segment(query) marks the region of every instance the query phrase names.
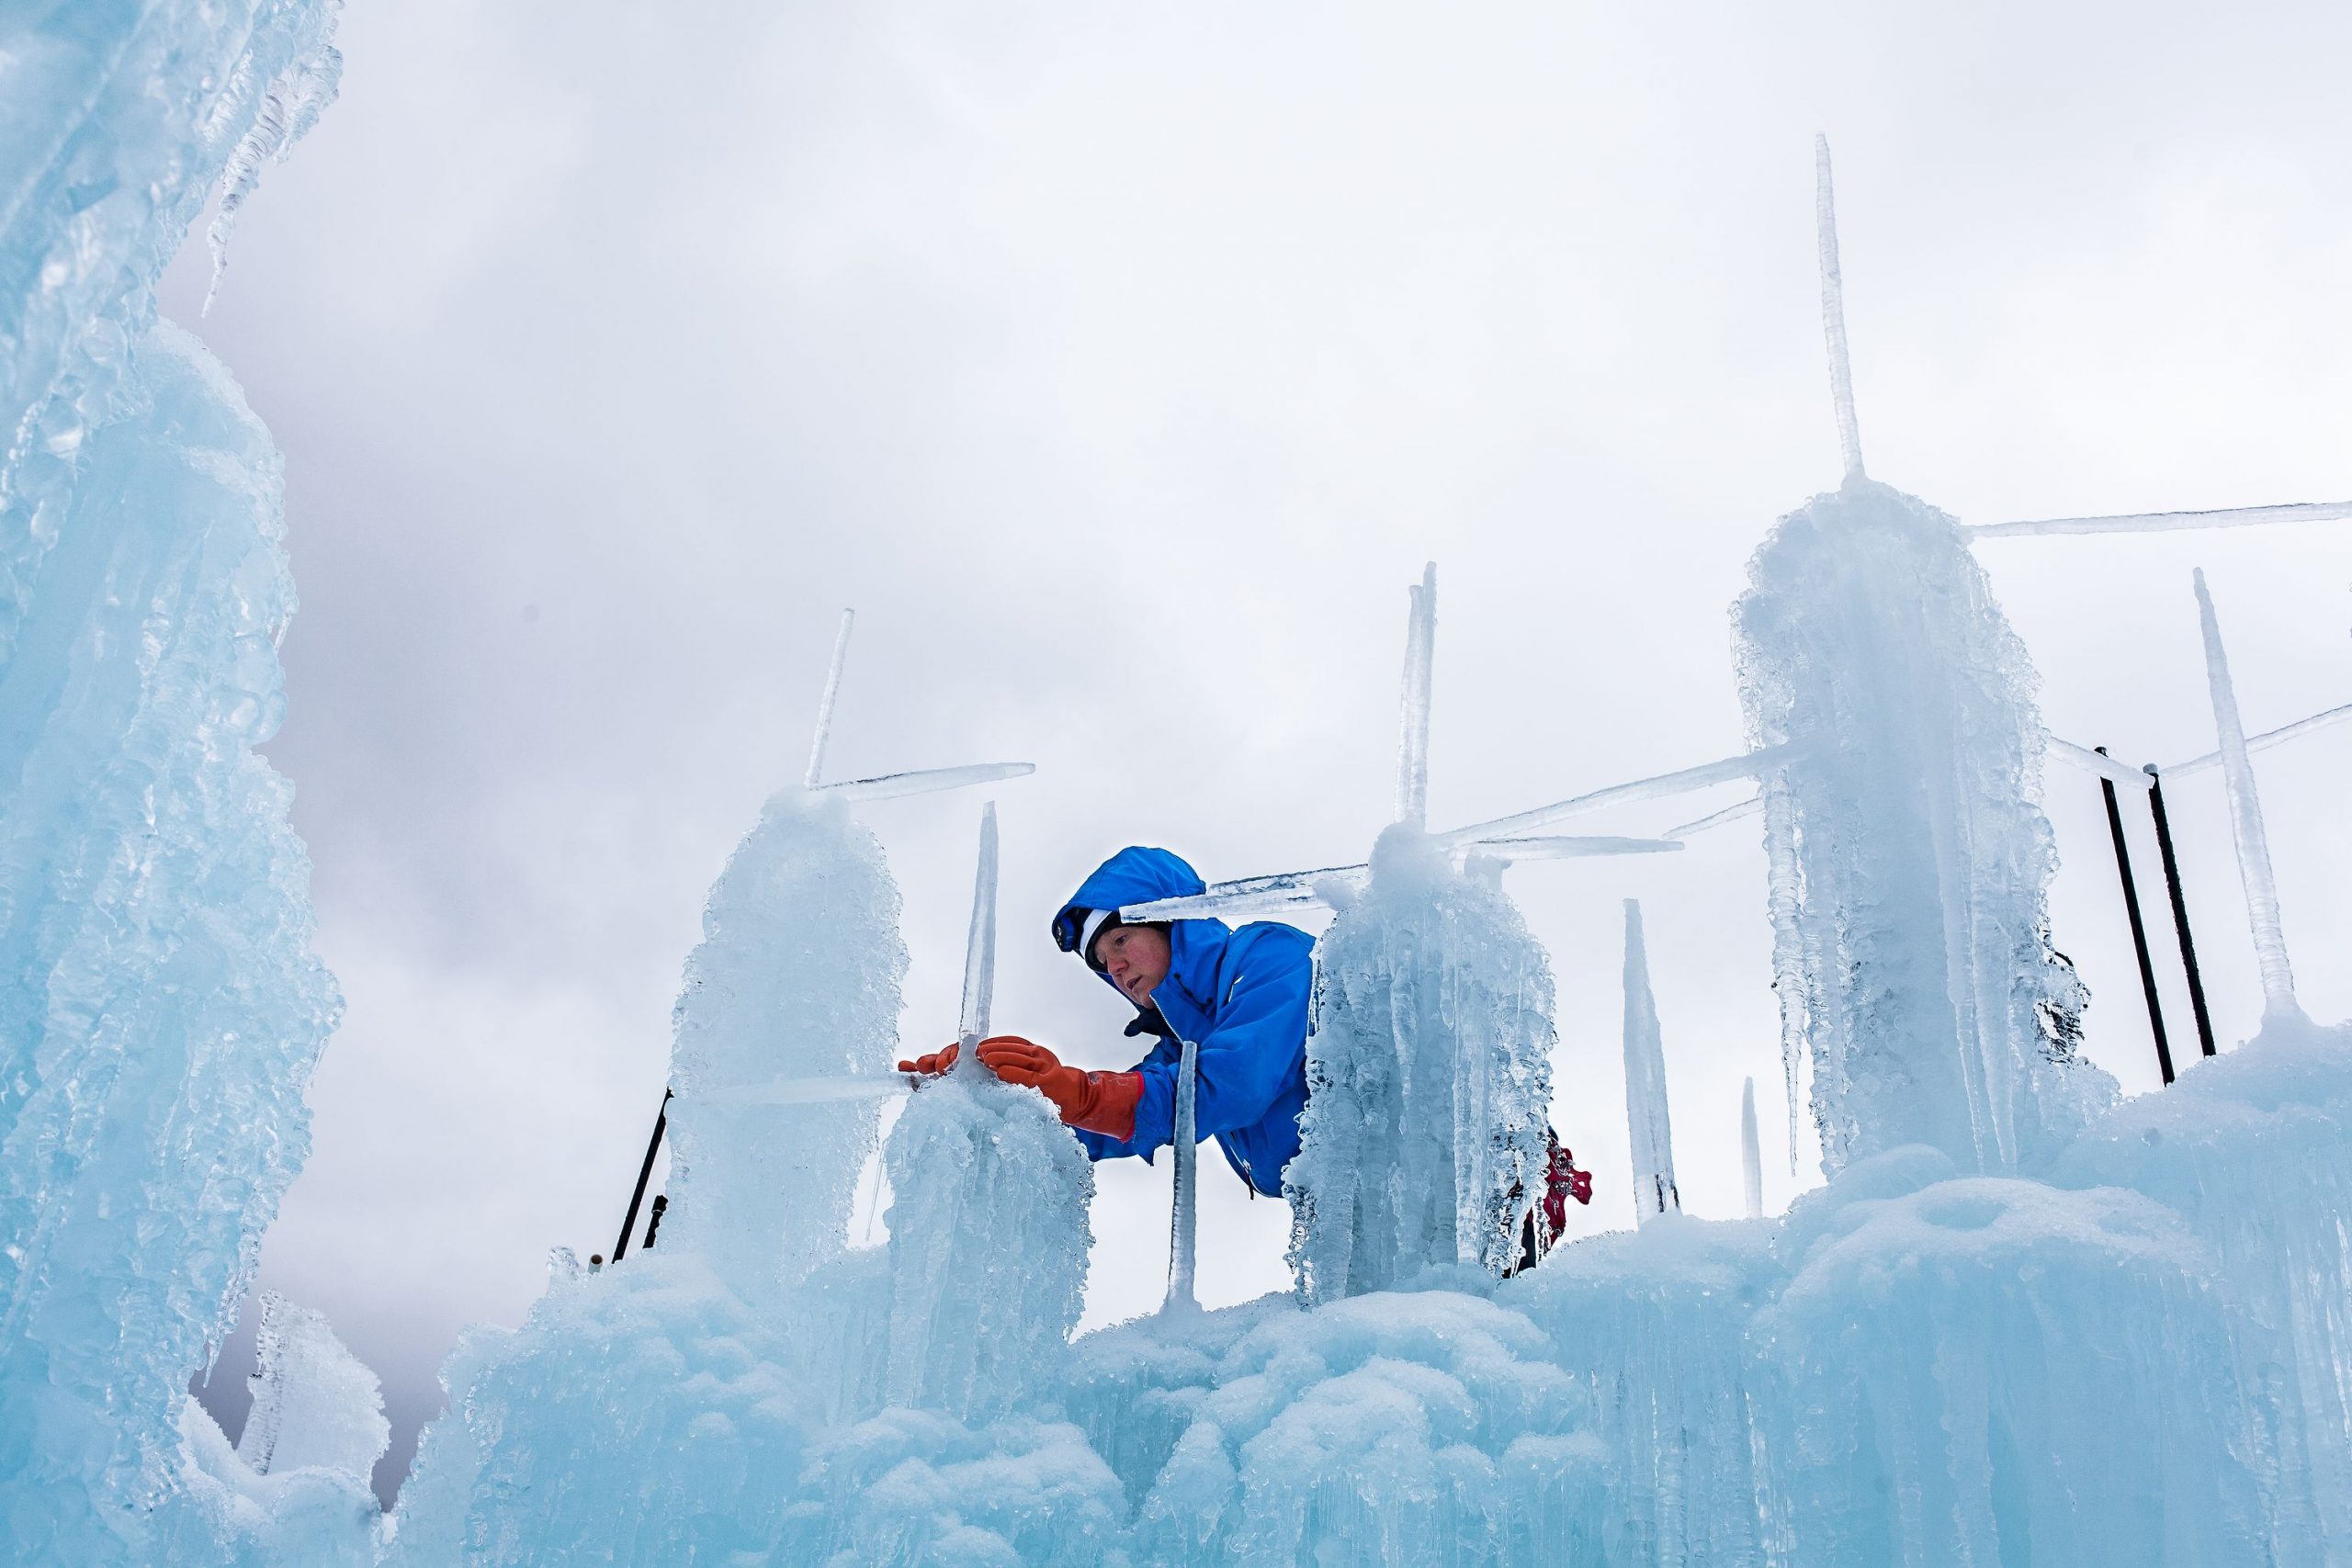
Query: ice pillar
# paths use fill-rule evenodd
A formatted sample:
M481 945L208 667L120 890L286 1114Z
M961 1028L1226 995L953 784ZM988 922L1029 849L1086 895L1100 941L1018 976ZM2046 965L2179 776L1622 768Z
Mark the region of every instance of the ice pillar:
M1625 925L1623 1033L1624 1071L1635 1213L1641 1224L1661 1213L1680 1212L1673 1167L1670 1124L1663 1060L1662 1034L1648 975L1641 910L1637 899L1624 901Z
M2202 569L2193 576L2233 836L2264 991L2266 1018L2301 1018L2281 924L2278 897L2258 795L2227 658Z
M1789 1041L1811 1054L1813 1110L1827 1170L1902 1144L1930 1144L1972 1171L2030 1168L2052 1156L2114 1092L2112 1080L2075 1055L2084 989L2047 939L2047 888L2056 860L2051 829L2036 803L2045 739L2034 701L2035 672L1951 518L1921 502L1871 480L1854 479L1781 520L1750 563L1750 587L1734 609L1743 700L1755 746L1788 745L1787 762L1765 788L1777 983Z
M1338 917L1318 945L1314 1021L1307 1045L1308 1107L1302 1120L1302 1148L1284 1178L1295 1217L1290 1255L1303 1298L1311 1303L1403 1284L1428 1266L1471 1262L1499 1274L1516 1256L1520 1219L1544 1178L1552 1043L1552 982L1546 957L1503 892L1459 872L1428 835L1400 823L1375 845L1369 889Z
M845 1246L850 1208L876 1133L880 1106L875 1099L773 1105L741 1093L783 1079L888 1075L897 1056L899 986L908 962L899 928L899 898L877 842L839 800L786 788L772 799L712 888L704 916L704 939L689 958L674 1022L670 1122L674 1162L662 1245L695 1250L746 1302L763 1303Z

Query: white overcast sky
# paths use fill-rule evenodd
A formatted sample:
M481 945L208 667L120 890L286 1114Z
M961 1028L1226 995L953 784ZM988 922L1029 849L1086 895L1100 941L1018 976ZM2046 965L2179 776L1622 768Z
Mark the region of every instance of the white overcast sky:
M312 1087L315 1151L266 1245L263 1281L324 1311L388 1382L401 1463L460 1327L520 1320L554 1245L609 1248L664 1077L670 1009L706 889L771 788L797 774L838 609L861 613L831 756L836 775L1015 756L1040 772L998 789L1006 857L998 1020L1092 1067L1127 1065L1121 1005L1046 940L1046 916L1103 853L1136 840L1177 848L1212 877L1359 859L1389 810L1407 585L1430 558L1442 572L1431 818L1443 827L1725 754L1741 742L1725 611L1769 524L1838 478L1812 255L1812 136L1834 142L1861 431L1871 472L1971 520L2352 497L2352 111L2342 90L2352 11L2169 4L872 6L358 0L345 15L344 97L247 209L219 305L200 324L201 240L170 276L164 304L227 359L283 446L300 613L285 644L290 716L269 755L296 783L326 957L349 1007ZM2255 728L2352 698L2352 528L1985 543L1979 554L2041 669L2052 728L2137 761L2211 747L2188 570L2208 568ZM1782 1113L1757 833L1744 824L1668 858L1517 868L1509 884L1552 949L1561 1000L1555 1124L1600 1179L1589 1228L1630 1224L1620 1044L1621 898L1644 898L1687 1207L1736 1213L1739 1079L1756 1075L1768 1135ZM2345 1015L2347 728L2261 759L2290 936L2312 1011ZM2056 772L2056 936L2095 989L2089 1050L2134 1090L2155 1077L2096 789ZM867 807L906 895L910 1041L952 1030L978 800L962 795ZM2259 998L2215 780L2173 803L2223 1036L2250 1032ZM1167 1168L1102 1167L1090 1324L1147 1309L1161 1292ZM1214 1156L1204 1159L1204 1292L1233 1301L1280 1284L1284 1207L1249 1201ZM1593 830L1654 831L1736 794L1596 818ZM1800 1185L1767 1157L1772 1209Z

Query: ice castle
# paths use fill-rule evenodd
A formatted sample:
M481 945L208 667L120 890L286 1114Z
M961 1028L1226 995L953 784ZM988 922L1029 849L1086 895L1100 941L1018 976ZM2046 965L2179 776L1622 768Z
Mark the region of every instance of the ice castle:
M1733 615L1750 748L1742 757L1446 832L1423 821L1432 580L1416 592L1398 817L1360 866L1213 890L1199 914L1319 897L1340 908L1320 953L1310 1120L1294 1180L1299 1292L1215 1312L1193 1303L1184 1203L1167 1309L1075 1341L1091 1170L1039 1098L965 1068L913 1095L882 1152L897 1198L928 1216L878 1250L848 1247L849 1179L876 1139L906 961L894 883L858 798L1009 775L1006 766L826 785L820 765L771 800L715 884L674 1020L673 1208L660 1247L593 1273L561 1257L524 1326L466 1338L397 1509L380 1512L365 1480L387 1438L377 1382L315 1313L265 1300L254 1415L234 1446L187 1393L250 1288L259 1240L307 1150L302 1091L340 1005L311 947L307 860L287 824L287 786L253 751L280 720L277 639L291 612L275 450L223 367L155 313L153 282L217 186L228 220L334 94L332 0L152 0L0 12L0 1552L28 1564L908 1563L2318 1564L2352 1561L2352 1037L2299 1010L2217 619L2204 607L2220 749L2269 1005L2261 1033L2158 1093L2127 1100L2074 1050L2083 991L2046 936L2052 852L2032 669L1952 518L1867 477L1847 378L1826 177L1823 273L1847 475L1771 530ZM1627 848L1534 836L1589 806L1740 776L1757 780L1770 913L1791 1084L1805 1083L1830 1181L1778 1219L1705 1220L1679 1213L1657 1058L1662 1032L1630 910L1627 1028L1645 1222L1500 1278L1540 1150L1552 1026L1549 967L1499 884L1504 861ZM986 1032L994 916L991 829L978 880L964 1032Z

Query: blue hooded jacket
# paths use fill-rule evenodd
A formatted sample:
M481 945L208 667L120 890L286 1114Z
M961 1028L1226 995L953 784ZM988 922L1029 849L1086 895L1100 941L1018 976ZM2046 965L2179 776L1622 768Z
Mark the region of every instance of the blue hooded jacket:
M1300 1146L1298 1119L1306 1102L1305 1051L1312 976L1313 939L1294 926L1261 921L1234 930L1219 919L1193 918L1170 923L1170 970L1150 998L1169 1033L1136 1067L1144 1080L1132 1137L1126 1142L1078 1129L1077 1135L1095 1160L1134 1155L1146 1158L1172 1141L1175 1092L1184 1038L1196 1044L1196 1130L1214 1136L1230 1164L1256 1191L1280 1196L1283 1172ZM1086 912L1201 893L1206 885L1189 864L1167 850L1135 845L1120 851L1088 877L1055 919L1056 932L1069 946ZM1129 1032L1151 1026L1151 1013L1143 1012Z

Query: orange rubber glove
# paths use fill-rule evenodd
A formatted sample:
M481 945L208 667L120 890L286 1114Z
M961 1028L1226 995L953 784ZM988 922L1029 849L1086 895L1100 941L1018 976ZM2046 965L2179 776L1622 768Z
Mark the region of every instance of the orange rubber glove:
M952 1043L940 1052L922 1055L913 1060L899 1060L897 1069L901 1072L934 1076L946 1072L959 1057L960 1043Z
M1132 1138L1143 1085L1140 1072L1114 1073L1088 1072L1062 1065L1050 1050L1019 1036L995 1036L979 1043L975 1051L979 1060L1004 1081L1035 1086L1057 1107L1063 1122L1124 1142Z

